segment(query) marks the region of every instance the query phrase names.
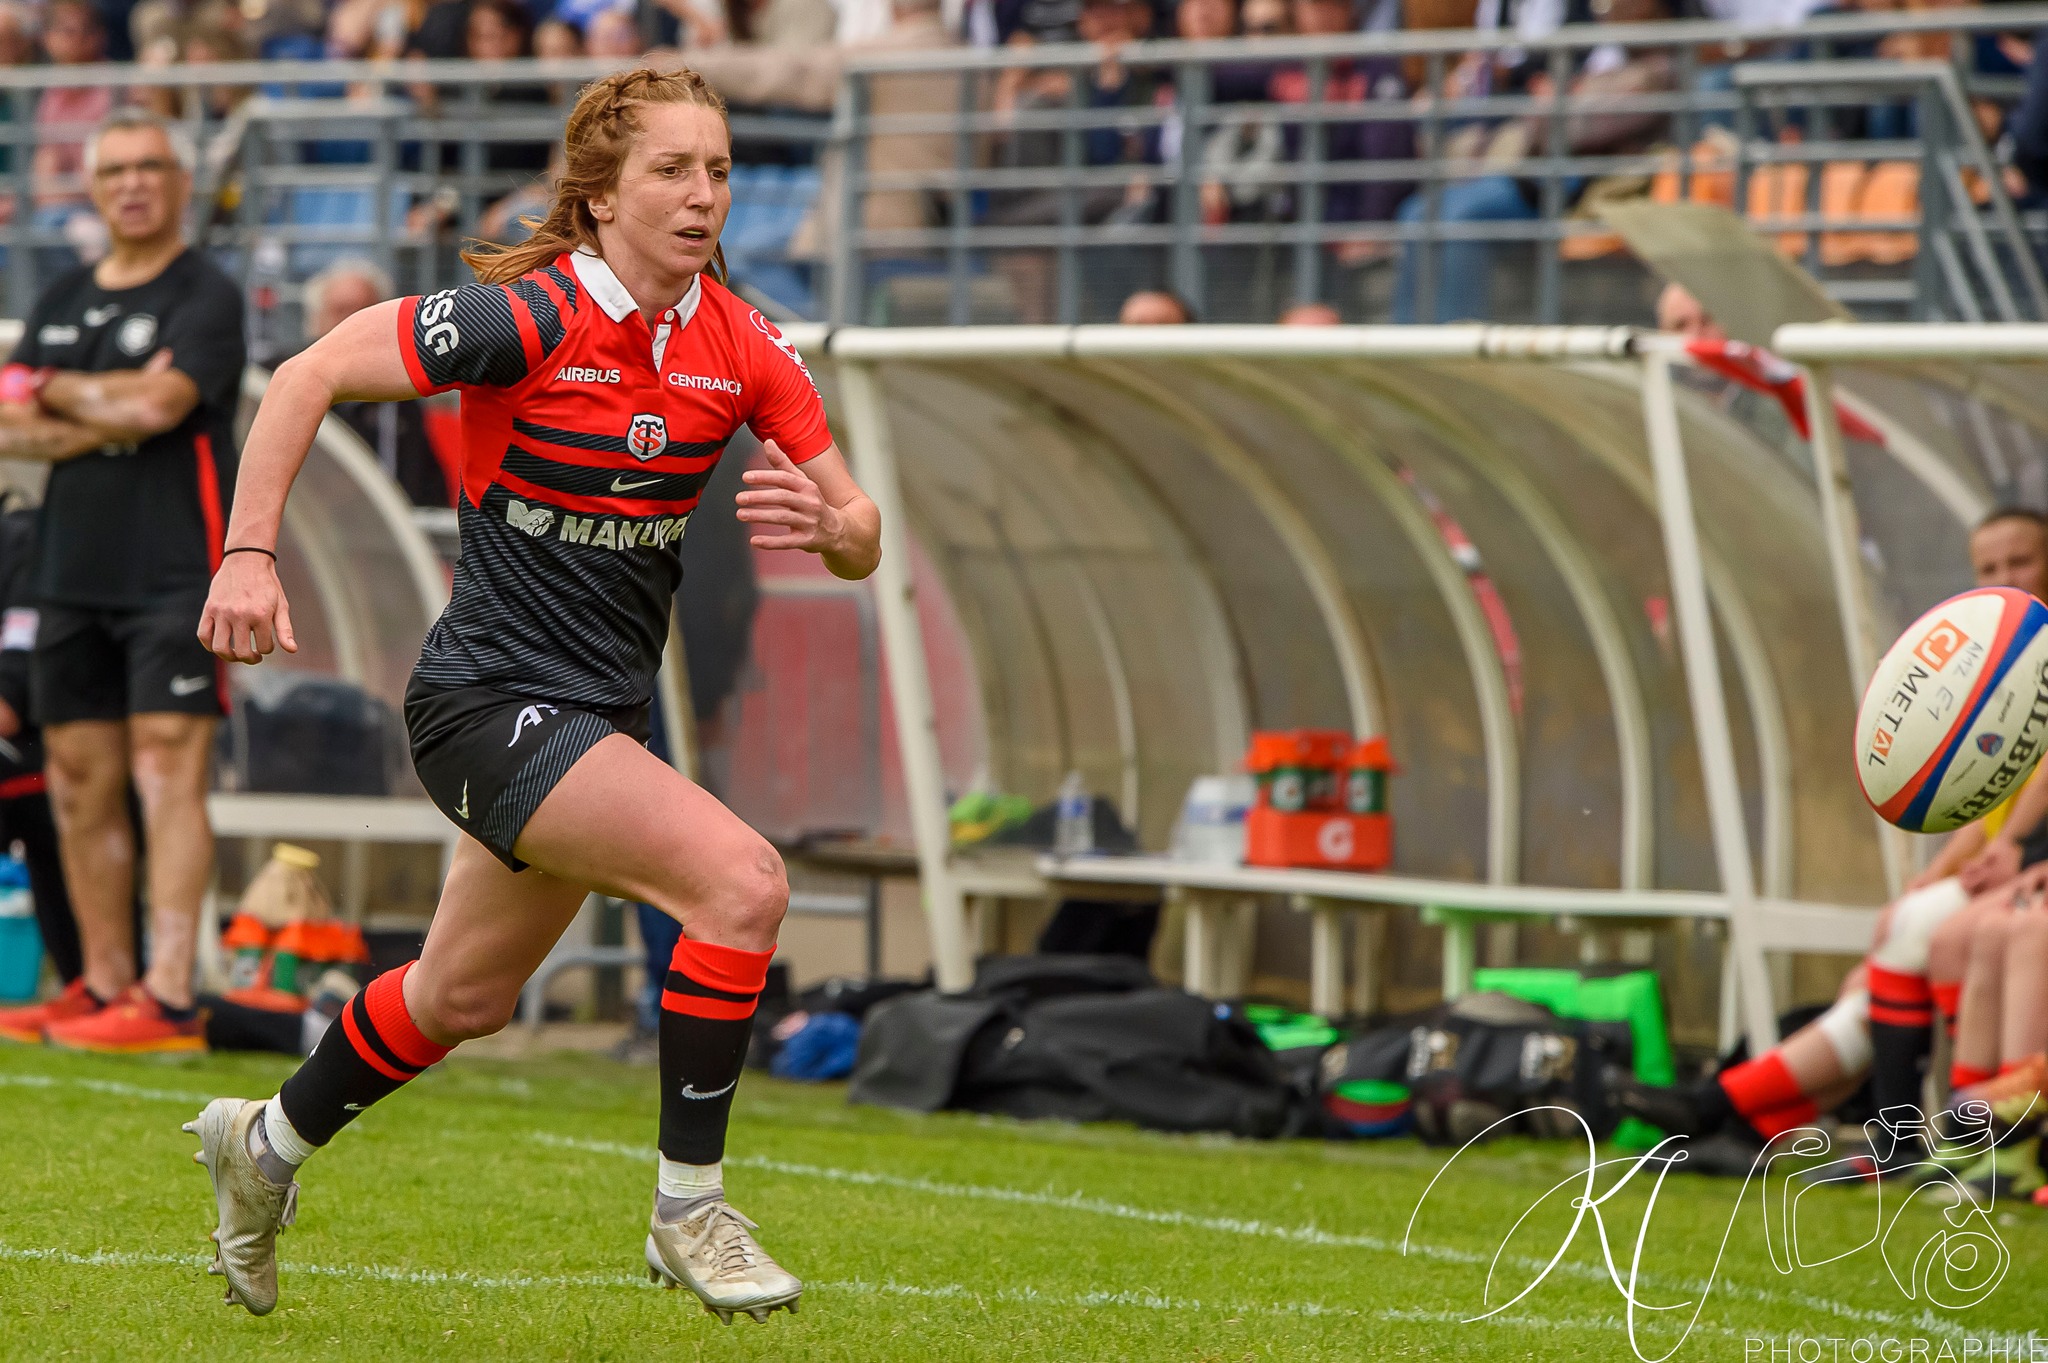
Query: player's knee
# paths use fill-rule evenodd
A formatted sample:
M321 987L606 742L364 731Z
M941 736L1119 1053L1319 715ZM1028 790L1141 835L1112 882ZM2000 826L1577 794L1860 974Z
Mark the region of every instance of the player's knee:
M1887 910L1885 922L1870 958L1877 964L1898 973L1917 974L1925 971L1936 935L1954 921L1969 901L1958 880L1950 877L1904 895Z
M2015 914L2000 914L1986 918L1977 923L1970 936L1969 952L1973 961L1988 964L2001 960L2010 949L2015 928Z
M781 856L764 840L758 842L732 864L719 908L728 928L748 937L771 943L787 910L789 895L787 876Z
M1972 938L1972 920L1966 916L1959 915L1939 925L1930 936L1926 957L1928 975L1939 978L1957 978L1968 955Z
M513 1020L519 999L518 990L480 981L430 984L411 1000L415 1024L430 1037L446 1045L498 1033Z

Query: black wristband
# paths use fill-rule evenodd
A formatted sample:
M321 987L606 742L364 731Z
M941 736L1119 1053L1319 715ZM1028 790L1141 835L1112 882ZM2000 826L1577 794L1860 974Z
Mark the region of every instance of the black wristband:
M222 551L222 557L238 553L256 553L264 555L275 563L278 555L272 550L254 546L228 547Z

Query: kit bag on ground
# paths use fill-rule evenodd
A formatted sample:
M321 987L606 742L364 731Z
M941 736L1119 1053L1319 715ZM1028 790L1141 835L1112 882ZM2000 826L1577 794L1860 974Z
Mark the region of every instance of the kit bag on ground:
M1128 1121L1151 1129L1273 1136L1289 1130L1300 1105L1270 1051L1236 1009L1154 984L1142 963L1127 957L1060 955L985 959L973 987L959 996L920 991L873 1008L867 1019L849 1094L851 1101L927 1111L959 1109L1030 1118Z
M1364 1034L1332 1048L1324 1057L1322 1087L1326 1094L1366 1080L1405 1085L1412 1094L1412 1124L1426 1143L1460 1146L1498 1122L1491 1135L1516 1133L1555 1138L1577 1137L1581 1130L1569 1114L1578 1113L1599 1140L1611 1135L1619 1118L1605 1098L1608 1070L1629 1071L1631 1043L1628 1024L1587 1022L1559 1017L1541 1006L1499 992L1481 992Z

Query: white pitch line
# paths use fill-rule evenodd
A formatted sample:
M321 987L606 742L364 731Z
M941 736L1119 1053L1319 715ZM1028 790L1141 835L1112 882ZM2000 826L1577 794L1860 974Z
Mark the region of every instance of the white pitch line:
M1259 1221L1135 1207L1079 1194L1058 1194L986 1185L944 1183L926 1179L802 1164L757 1156L738 1156L725 1161L732 1165L857 1185L889 1187L940 1196L972 1198L1096 1214L1143 1222L1270 1238L1321 1246L1399 1253L1399 1245L1379 1237L1328 1232L1313 1226L1283 1226ZM1802 1294L1774 1292L1720 1279L1715 1290L1761 1303L1800 1307L1863 1323L1957 1338L1971 1337L1968 1329L1923 1309L1910 1317ZM42 1088L69 1086L112 1095L204 1105L211 1097L194 1092L159 1089L83 1077L0 1073L0 1084ZM658 1157L654 1148L531 1132L530 1138L543 1144L652 1162ZM1466 1265L1489 1264L1490 1257L1438 1246L1410 1244L1411 1255ZM1588 1264L1558 1264L1556 1271L1606 1282L1607 1273ZM1683 1291L1699 1291L1704 1285L1694 1281L1655 1279L1646 1274L1637 1279L1644 1286L1671 1286ZM1526 1260L1527 1266L1541 1266L1542 1261Z
M1288 1226L1239 1218L1203 1215L1175 1209L1142 1208L1076 1193L1066 1194L989 1185L950 1183L914 1177L791 1162L760 1156L727 1156L726 1165L860 1186L884 1187L937 1196L983 1200L1100 1215L1125 1220L1281 1240L1313 1245L1400 1254L1400 1245L1375 1236L1337 1233L1310 1226ZM1803 1294L1774 1292L1719 1278L1712 1289L1727 1296L1824 1312L1845 1320L1959 1338L1971 1336L1967 1328L1923 1310L1910 1317ZM655 1148L532 1132L529 1139L552 1147L626 1157L652 1164L659 1156ZM1487 1265L1492 1258L1441 1246L1410 1243L1408 1255L1464 1265ZM1637 1276L1638 1285L1700 1292L1706 1284L1646 1273ZM1594 1281L1609 1282L1608 1272L1591 1264L1557 1264L1555 1271ZM1505 1261L1532 1268L1544 1268L1548 1261L1510 1255Z
M45 1075L0 1073L0 1084L45 1089L61 1086L75 1087L109 1095L204 1105L212 1100L211 1096L194 1092L143 1087L115 1081L76 1077L54 1077Z
M1308 1302L1253 1304L1212 1302L1139 1291L1055 1293L1028 1287L983 1291L955 1283L936 1286L858 1279L809 1282L807 1291L936 1300L987 1301L1060 1310L1113 1307L1177 1313L1367 1319L1393 1323L1458 1323L1466 1319L1457 1313L1390 1309L1373 1311ZM463 1287L488 1290L641 1289L655 1286L641 1276L617 1274L551 1275L484 1275L434 1270L411 1270L372 1265L323 1265L280 1261L281 1273L426 1287ZM0 1260L91 1268L165 1267L203 1270L212 1256L114 1251L78 1252L0 1245ZM1619 1317L1556 1318L1526 1315L1493 1317L1481 1323L1507 1328L1564 1331L1615 1331L1624 1327Z

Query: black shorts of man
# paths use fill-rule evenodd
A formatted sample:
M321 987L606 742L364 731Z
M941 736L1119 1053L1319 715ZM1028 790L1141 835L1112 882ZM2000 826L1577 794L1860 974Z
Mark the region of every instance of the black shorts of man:
M225 705L223 673L194 634L220 550L237 458L233 425L245 352L242 299L228 276L183 243L181 226L191 191L191 150L177 130L140 110L120 110L97 128L85 148L92 195L112 242L106 258L54 280L31 309L20 345L0 377L0 457L49 461L35 587L42 615L32 662L32 709L45 737L49 783L83 947L84 983L43 1030L51 1045L122 1052L201 1049L204 1037L192 1007L192 978L201 904L214 853L205 807L213 735ZM137 854L126 801L131 779L142 806L147 843L151 961L140 979L129 915Z

